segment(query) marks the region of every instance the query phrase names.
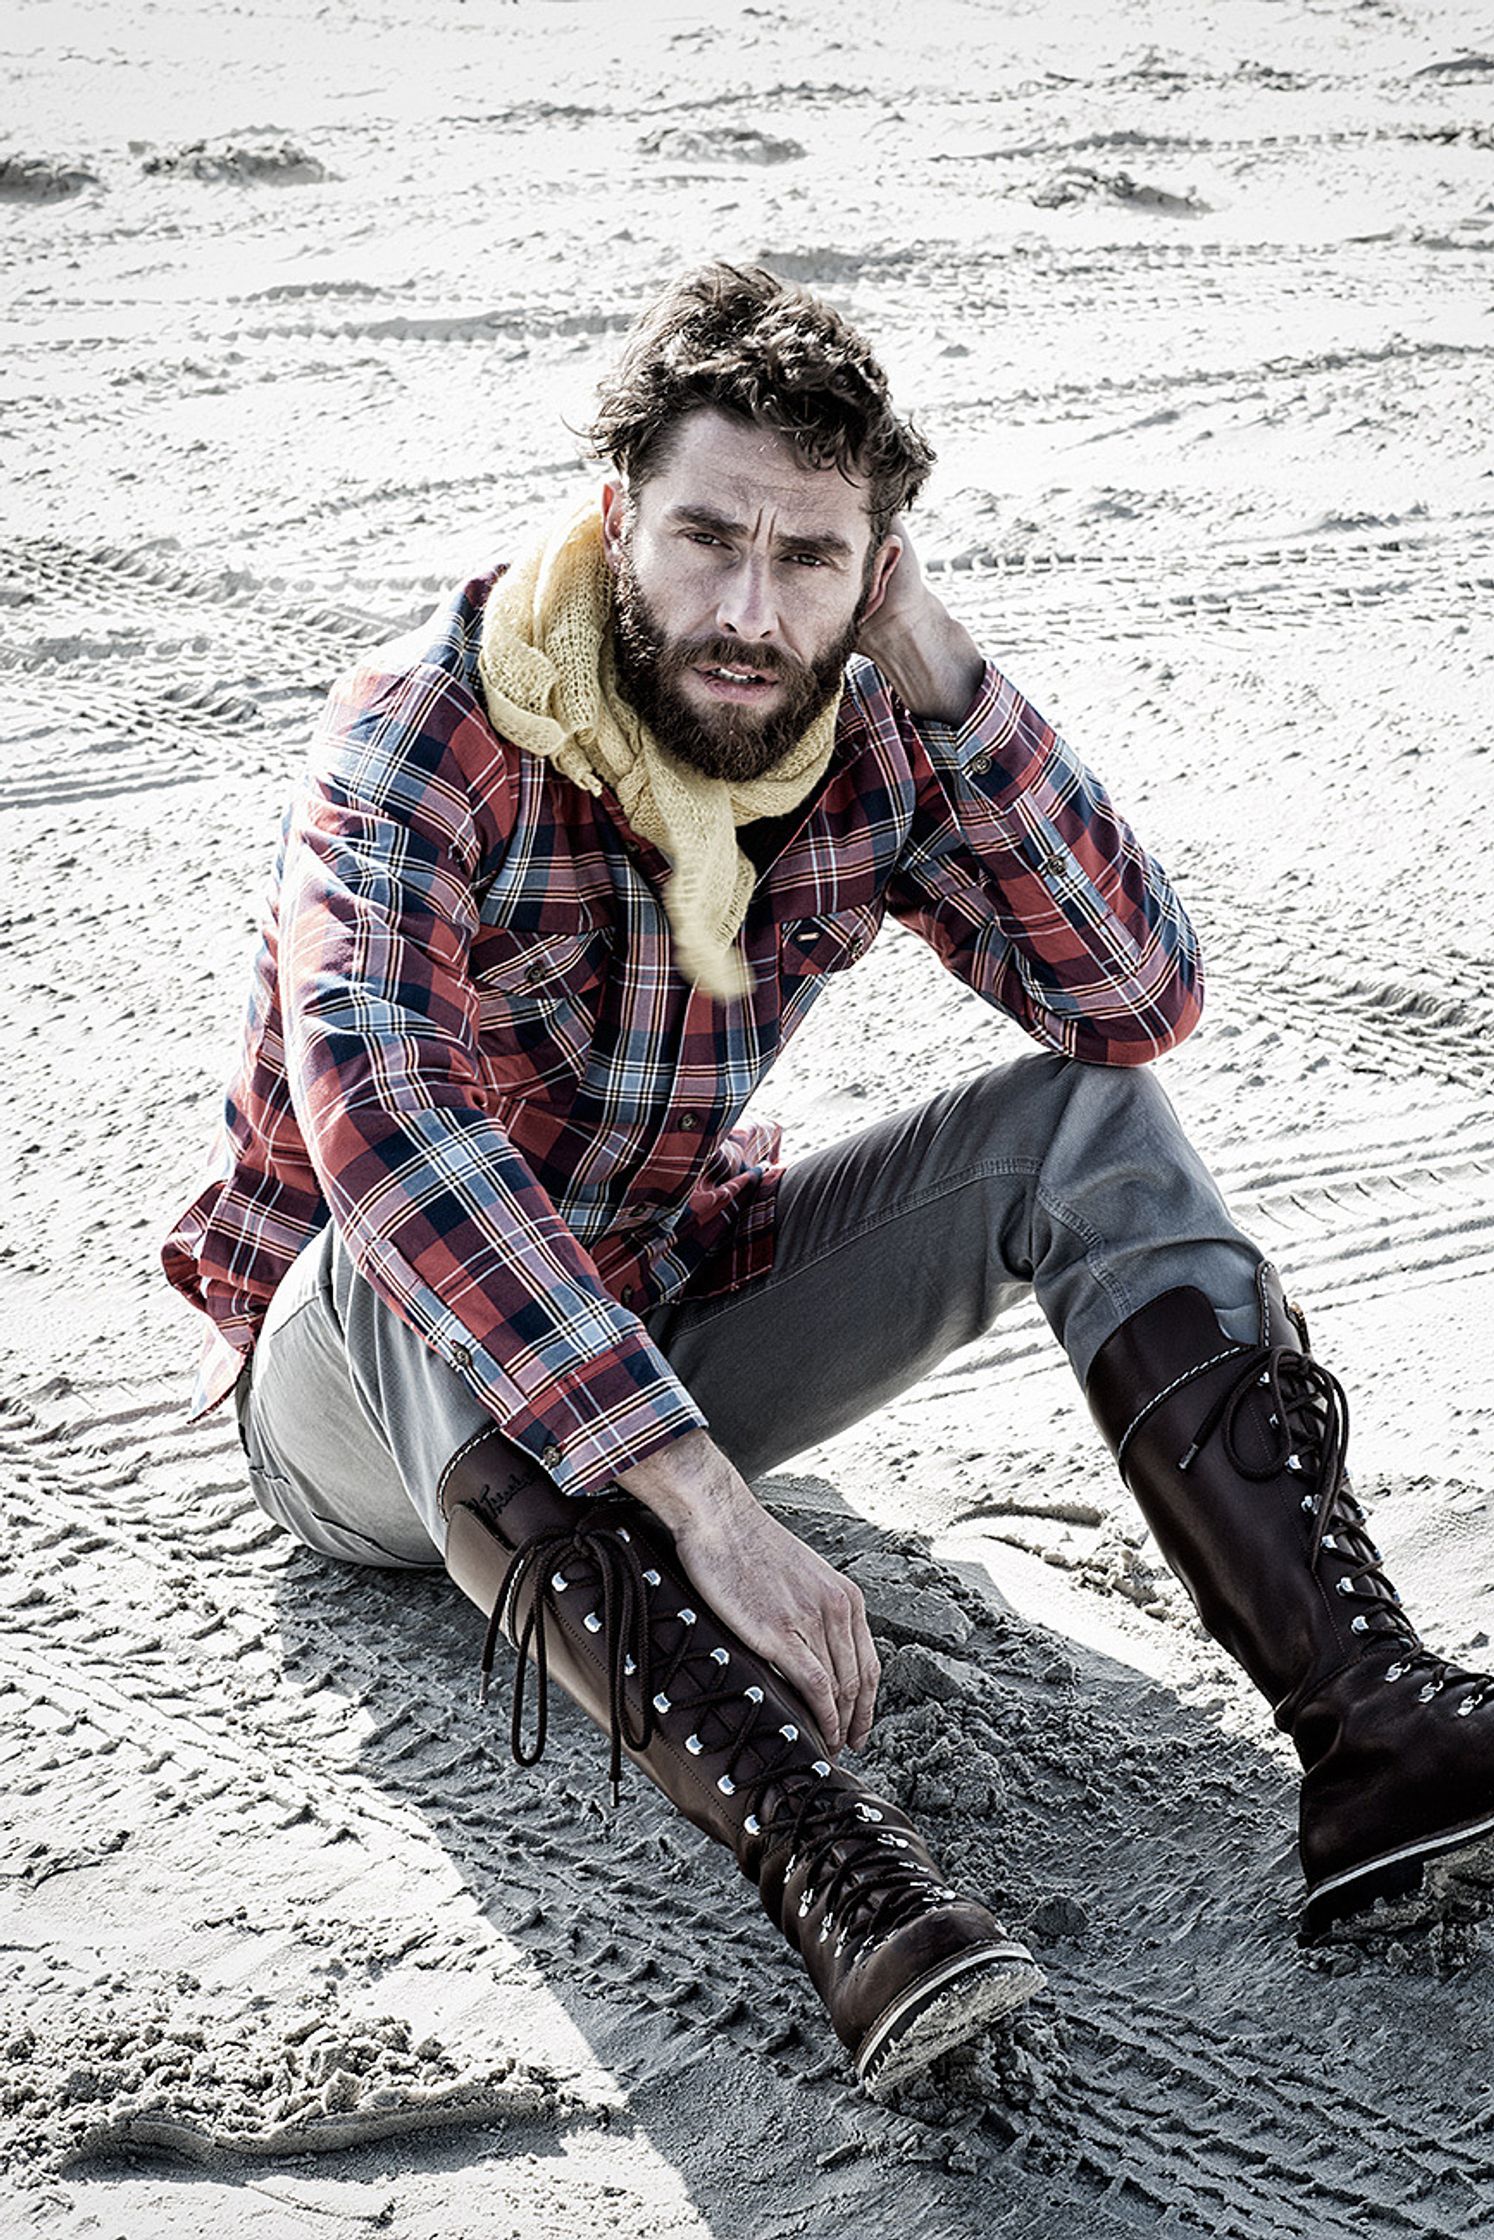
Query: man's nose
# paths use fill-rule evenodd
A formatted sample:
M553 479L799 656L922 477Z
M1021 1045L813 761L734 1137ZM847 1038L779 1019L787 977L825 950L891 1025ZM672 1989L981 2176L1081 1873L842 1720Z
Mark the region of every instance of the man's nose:
M761 643L773 637L777 630L778 618L770 560L745 555L729 570L723 583L719 586L716 619L720 631L744 640Z

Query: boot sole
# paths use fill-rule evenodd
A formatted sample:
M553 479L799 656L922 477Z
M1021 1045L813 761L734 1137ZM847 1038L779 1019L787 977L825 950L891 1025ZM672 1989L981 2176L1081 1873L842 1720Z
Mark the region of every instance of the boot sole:
M1300 1918L1299 1943L1306 1947L1325 1940L1336 1931L1351 1942L1355 1928L1391 1932L1422 1927L1441 1920L1470 1920L1494 1911L1494 1814L1480 1820L1381 1855L1358 1868L1324 1881L1310 1891ZM1374 1908L1373 1922L1360 1918Z
M1044 1987L1046 1979L1025 1947L1013 1941L961 1956L913 1983L879 2018L863 2040L856 2061L858 2079L874 2100L924 2071L941 2056L966 2043L982 2026L1014 2010Z

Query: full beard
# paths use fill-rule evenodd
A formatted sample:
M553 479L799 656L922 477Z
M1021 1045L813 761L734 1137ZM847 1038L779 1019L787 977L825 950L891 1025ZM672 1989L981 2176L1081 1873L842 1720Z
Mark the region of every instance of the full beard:
M663 748L707 777L742 784L763 777L784 759L841 688L846 661L854 649L862 618L861 602L842 636L809 665L776 648L758 647L751 654L750 667L779 680L782 690L768 713L725 704L706 712L685 700L679 680L695 667L744 665L744 648L739 640L715 636L688 642L669 638L641 590L628 551L621 553L614 587L613 644L619 685L627 700Z

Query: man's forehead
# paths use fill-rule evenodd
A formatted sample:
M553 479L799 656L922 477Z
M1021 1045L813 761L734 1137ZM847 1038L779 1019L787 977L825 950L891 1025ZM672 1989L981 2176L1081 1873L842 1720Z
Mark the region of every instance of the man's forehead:
M683 506L705 509L748 526L766 505L776 512L781 529L852 537L867 524L869 485L859 475L848 479L837 467L811 465L788 437L710 407L702 407L683 418L655 472L648 477L658 503L671 510Z

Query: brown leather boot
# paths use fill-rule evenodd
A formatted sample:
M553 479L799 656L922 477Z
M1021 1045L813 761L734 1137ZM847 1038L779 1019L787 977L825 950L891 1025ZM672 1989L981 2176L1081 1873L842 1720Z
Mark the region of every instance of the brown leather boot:
M1088 1403L1166 1559L1190 1593L1205 1628L1246 1668L1301 1757L1300 1855L1309 1891L1301 1921L1302 1942L1315 1942L1339 1920L1386 1900L1388 1925L1485 1911L1494 1893L1494 1678L1460 1670L1425 1649L1382 1568L1345 1470L1349 1409L1340 1383L1311 1356L1303 1317L1286 1303L1274 1269L1261 1268L1259 1342L1243 1346L1227 1337L1203 1293L1187 1288L1170 1291L1130 1318L1103 1345L1088 1375Z
M801 1957L864 2086L876 2096L911 2077L1041 1988L1044 1979L1024 1946L1010 1938L982 1905L951 1890L907 1816L832 1762L810 1712L773 1667L746 1647L690 1586L667 1531L640 1504L620 1495L582 1502L527 1478L515 1490L512 1450L494 1435L458 1455L443 1476L447 1568L458 1586L490 1618L483 1660L484 1697L500 1628L520 1650L511 1717L514 1754L520 1764L535 1764L545 1744L547 1680L551 1675L610 1737L614 1802L624 1756L630 1757L688 1819L731 1850L771 1918ZM533 1659L540 1687L533 1739L523 1736L525 1657Z

